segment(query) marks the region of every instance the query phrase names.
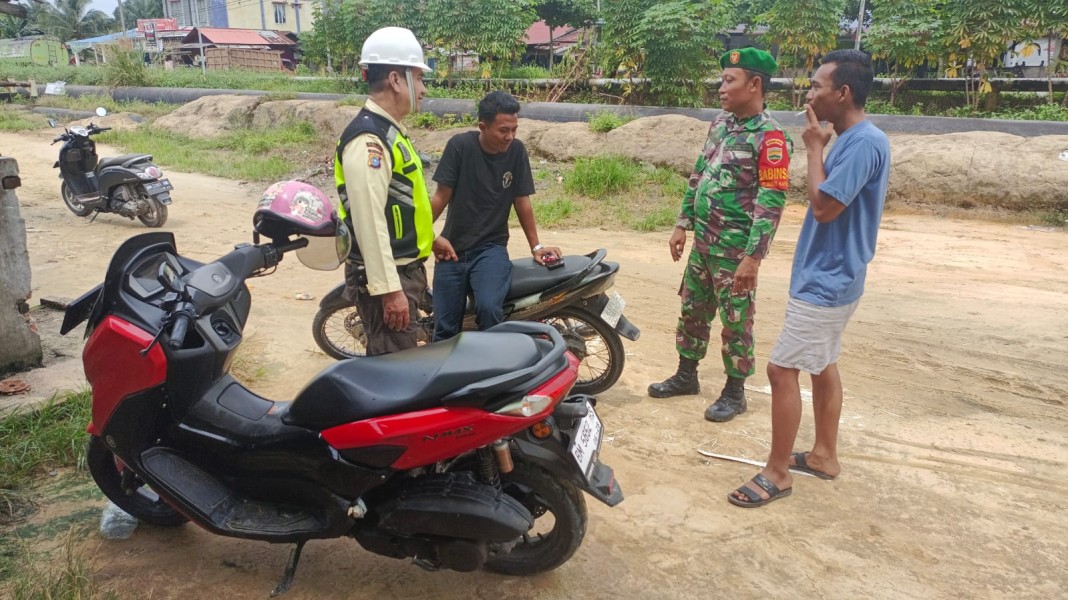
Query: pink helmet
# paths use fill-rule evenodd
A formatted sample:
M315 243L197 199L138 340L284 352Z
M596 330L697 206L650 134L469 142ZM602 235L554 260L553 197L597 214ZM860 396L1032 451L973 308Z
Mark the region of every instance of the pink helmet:
M334 213L334 208L330 198L314 186L298 181L283 181L271 185L264 193L254 214L253 221L255 231L272 239L283 239L291 235L314 236L335 236L339 223Z
M283 240L293 235L306 237L309 243L296 251L297 258L308 267L319 270L331 270L337 268L348 256L352 244L348 227L337 218L331 199L314 186L298 181L283 181L271 185L264 193L253 218L255 232L274 240Z

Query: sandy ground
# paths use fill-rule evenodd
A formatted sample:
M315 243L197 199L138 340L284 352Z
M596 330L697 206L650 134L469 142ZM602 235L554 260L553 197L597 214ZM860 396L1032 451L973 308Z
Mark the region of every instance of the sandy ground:
M1068 234L1000 224L887 214L863 302L846 333L840 366L846 386L840 438L843 475L833 483L797 476L794 496L757 511L731 507L724 496L756 471L751 466L703 458L697 449L763 460L770 435L769 400L762 371L751 379L750 412L728 424L707 424L700 415L723 381L718 359L702 363L703 396L658 400L646 397L645 387L674 370L673 332L681 267L668 258L666 235L597 230L543 231L542 240L576 254L604 246L623 269L615 284L627 301L627 315L642 331L640 342L627 342L628 362L619 385L602 395L599 409L608 429L601 458L614 467L627 499L612 510L588 498L591 525L584 544L571 561L552 573L522 580L485 573L427 573L408 563L370 555L349 540L310 543L289 598L710 598L941 598L1062 597L1068 586L1068 484L1068 413ZM190 525L170 531L143 526L127 541L82 540L102 583L129 598L264 598L282 574L290 548L215 537ZM29 234L34 296L76 296L99 281L113 249L144 226L110 214L91 222L72 216L61 202L47 135L0 135L0 153L18 157L24 186L18 191ZM317 303L295 299L302 292L320 298L340 277L340 272L319 273L287 260L272 277L252 281L254 301L249 332L269 375L254 386L269 398L285 399L330 361L315 348L309 328ZM168 171L176 189L167 229L176 232L180 252L207 261L250 237L250 216L260 185ZM803 210L791 206L760 275L757 335L761 368L781 324L793 247ZM813 437L808 405L797 447L805 450Z

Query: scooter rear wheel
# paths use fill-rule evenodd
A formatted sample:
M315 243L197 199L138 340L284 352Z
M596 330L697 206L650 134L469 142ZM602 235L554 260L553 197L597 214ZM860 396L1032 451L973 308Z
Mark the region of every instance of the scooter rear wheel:
M619 334L596 314L576 306L564 306L541 320L557 329L563 338L569 350L580 360L578 376L572 393L596 395L609 389L618 381L624 367L625 353Z
M124 511L141 521L160 526L177 526L185 523L189 520L170 506L136 476L133 481L137 486L129 496L122 487L123 472L127 467L110 450L102 439L92 435L87 446L87 465L91 475L105 496Z
M93 209L84 205L76 200L72 191L65 181L61 185L61 195L65 204L72 213L80 217L85 217L91 214Z
M168 212L167 207L154 198L150 197L145 200L149 210L138 215L138 218L145 226L153 228L160 227L165 223L168 217Z
M526 463L517 461L512 472L500 474L502 490L525 506L535 518L534 526L505 556L493 559L485 563L486 570L509 575L531 575L555 569L565 563L577 550L583 541L587 526L587 511L583 494L569 482L557 478L542 468Z

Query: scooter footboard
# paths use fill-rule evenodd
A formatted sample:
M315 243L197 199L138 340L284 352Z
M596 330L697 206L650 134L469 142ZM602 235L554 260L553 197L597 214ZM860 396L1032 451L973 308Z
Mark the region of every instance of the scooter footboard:
M515 446L516 458L537 464L556 476L569 482L609 506L614 506L623 501L623 493L611 467L599 461L599 448L604 429L593 407L596 400L590 396L576 395L566 399L558 405L552 416L539 423L512 436Z

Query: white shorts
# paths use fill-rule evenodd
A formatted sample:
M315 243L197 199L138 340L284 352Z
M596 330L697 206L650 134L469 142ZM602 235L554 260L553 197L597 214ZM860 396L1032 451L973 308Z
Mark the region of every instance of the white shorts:
M783 368L796 369L811 374L820 374L830 365L836 363L840 354L842 334L849 320L859 304L859 300L848 305L836 307L826 307L814 305L791 297L787 305L783 329L770 355L769 362Z

